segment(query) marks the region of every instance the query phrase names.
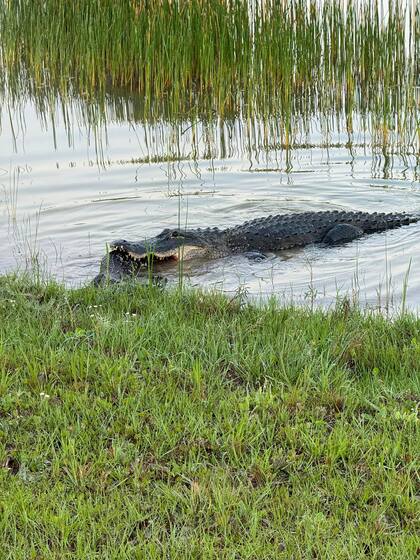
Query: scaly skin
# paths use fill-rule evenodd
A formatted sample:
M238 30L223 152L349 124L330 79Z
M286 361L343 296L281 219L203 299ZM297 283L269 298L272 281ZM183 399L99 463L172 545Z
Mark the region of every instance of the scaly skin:
M407 225L412 222L418 221L419 217L410 216L405 214L334 211L335 212L309 212L297 214L280 215L257 219L229 229L225 231L227 235L227 242L233 252L241 252L245 250L276 251L304 246L310 244L324 242L325 235L339 224L347 224L360 229L361 233L349 239L345 236L337 239L335 243L345 242L367 233L372 233Z
M161 263L182 258L191 259L197 256L215 258L231 254L254 252L277 252L287 249L302 247L309 244L320 243L331 245L347 242L366 234L384 231L419 221L420 217L401 213L376 213L336 211L332 212L309 212L294 214L278 215L258 218L240 225L224 229L215 228L182 230L164 230L156 237L137 242L118 240L111 244L109 253L102 260L100 273L93 282L98 285L106 278L116 282L129 275L140 276L145 274L145 270L153 260L153 270L158 270Z

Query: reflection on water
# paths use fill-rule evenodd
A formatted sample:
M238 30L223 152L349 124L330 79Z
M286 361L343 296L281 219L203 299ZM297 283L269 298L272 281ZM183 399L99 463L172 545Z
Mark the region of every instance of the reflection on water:
M146 124L110 119L101 134L78 125L68 126L68 117L55 119L54 128L40 118L29 101L20 111L21 119L4 120L0 138L0 177L1 195L0 234L3 241L0 247L0 271L12 270L35 257L56 276L72 286L85 282L96 274L107 242L118 237L140 239L179 223L191 226L227 226L267 214L333 209L357 209L367 211L399 211L420 212L419 157L417 147L410 146L398 151L376 147L366 132L353 132L351 140L339 125L330 127L327 134L324 125L314 119L295 136L294 144L287 149L274 131L267 145L266 122L251 126L240 119L219 125L170 126L160 123ZM372 305L398 304L406 277L409 270L407 302L414 309L420 303L420 224L414 224L388 233L369 236L344 247L329 249L309 247L304 250L270 257L257 264L239 256L185 266L185 275L193 285L213 286L231 293L240 287L255 296L274 294L296 301L314 301L327 305L339 294L358 294L360 301ZM175 282L178 274L174 271L168 275Z

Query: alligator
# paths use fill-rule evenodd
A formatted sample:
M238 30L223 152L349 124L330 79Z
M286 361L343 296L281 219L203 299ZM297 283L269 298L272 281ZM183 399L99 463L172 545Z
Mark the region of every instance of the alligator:
M250 257L263 256L267 252L275 253L312 244L319 243L327 246L340 244L354 240L364 235L395 228L419 221L420 217L403 213L372 213L353 211L321 211L279 215L272 215L251 220L239 225L222 229L216 227L203 229L165 229L153 238L133 242L122 239L114 241L109 245L109 251L102 260L99 275L93 280L96 286L106 281L117 282L129 276L142 277L149 271L158 272L163 264L202 257L207 258L215 258L242 253Z

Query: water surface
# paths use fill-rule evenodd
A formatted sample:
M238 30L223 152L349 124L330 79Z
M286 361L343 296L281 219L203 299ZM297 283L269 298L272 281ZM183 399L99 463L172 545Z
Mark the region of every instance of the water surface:
M158 233L162 228L179 225L224 227L269 214L322 210L404 211L420 213L420 186L418 180L418 155L413 147L400 154L375 148L365 133L353 133L350 147L348 134L331 127L326 144L325 127L313 120L309 133L302 133L294 149L285 150L280 141L270 149L260 150L259 131L254 131L254 141L243 138L243 122L238 120L210 130L204 125L192 128L187 124L173 128L166 124L151 125L108 118L106 129L95 133L74 118L71 126L58 116L52 124L41 118L29 100L19 111L3 118L0 136L0 236L0 273L21 268L34 259L57 278L72 286L89 282L96 273L107 243L115 238L140 239ZM330 248L312 247L271 256L264 262L250 262L244 257L238 256L185 266L184 274L191 284L219 289L232 294L240 289L257 298L274 294L284 300L329 305L340 295L358 299L363 305L398 308L408 278L406 302L413 310L420 306L420 223L389 232L368 236L342 247ZM167 272L171 282L178 282L177 269ZM191 134L195 134L195 150L191 148Z

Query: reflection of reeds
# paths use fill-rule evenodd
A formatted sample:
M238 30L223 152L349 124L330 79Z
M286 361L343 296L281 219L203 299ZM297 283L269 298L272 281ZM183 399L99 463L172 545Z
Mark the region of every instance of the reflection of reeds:
M96 102L94 111L85 104L84 117L96 123L109 97L121 89L139 95L133 116L142 120L196 118L211 120L216 116L226 120L239 115L252 126L252 118L275 118L274 122L267 121L266 135L276 136L286 147L294 140L297 118L321 115L328 120L337 113L344 117L349 135L353 130L354 114L369 115L368 124L372 125L377 142L389 144L396 134L399 142L412 140L416 120L414 48L418 40L414 19L419 17L419 8L409 1L405 11L400 1L390 0L387 18L382 18L379 2L373 1L343 3L338 0L320 3L315 0L269 0L252 3L242 0L165 0L150 2L139 0L58 2L54 0L16 0L6 4L0 12L1 62L5 70L8 92L12 99L23 91L36 98L41 112L48 112L55 106L57 98L66 100L71 97ZM116 112L125 112L127 108L116 103ZM414 23L405 25L406 17Z

